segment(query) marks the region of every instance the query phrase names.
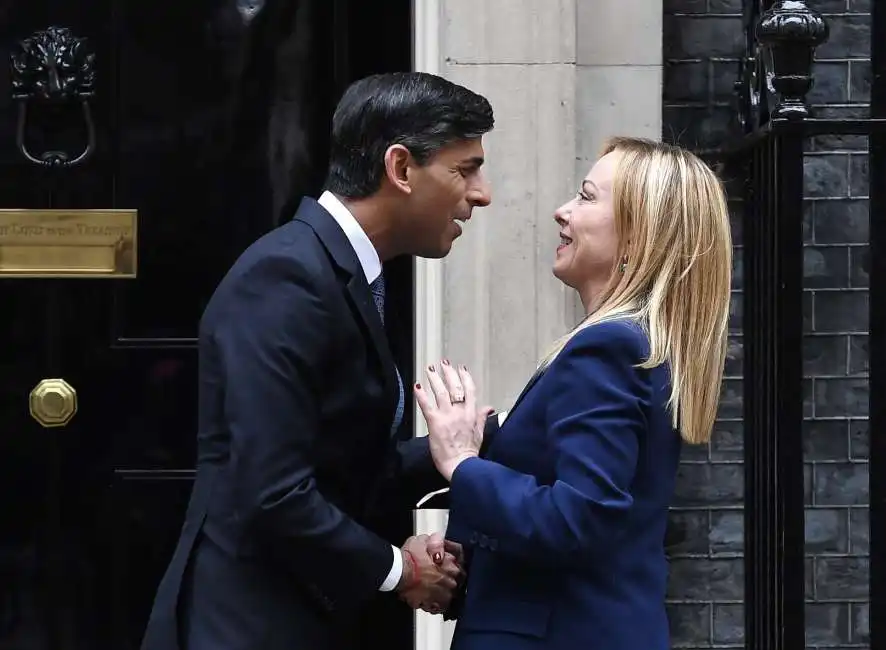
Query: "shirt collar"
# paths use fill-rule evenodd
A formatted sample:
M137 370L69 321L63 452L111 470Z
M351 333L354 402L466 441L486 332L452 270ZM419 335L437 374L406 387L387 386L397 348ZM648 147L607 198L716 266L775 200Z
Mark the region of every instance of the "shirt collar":
M368 237L356 219L343 203L333 194L328 191L324 191L318 200L319 204L330 213L343 231L354 250L357 256L366 277L367 283L371 284L381 275L382 267L379 255Z

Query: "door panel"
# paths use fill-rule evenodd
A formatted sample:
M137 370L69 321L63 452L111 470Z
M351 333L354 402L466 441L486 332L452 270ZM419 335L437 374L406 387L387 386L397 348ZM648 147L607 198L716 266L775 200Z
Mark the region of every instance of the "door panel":
M36 318L8 318L9 312L5 309L0 322L3 350L0 360L0 411L3 415L0 431L0 496L4 503L0 511L0 631L0 648L20 648L30 650L45 647L46 611L41 601L46 576L41 569L45 535L44 514L48 495L47 464L41 460L48 457L49 443L44 437L34 435L36 427L26 408L27 390L38 382L40 369L34 362L34 355L42 346L42 331L34 327ZM43 306L35 295L25 295L16 306L16 312L41 315Z
M9 0L0 9L0 209L137 209L139 214L137 279L0 279L0 343L0 500L0 650L137 649L155 590L180 531L193 473L197 397L195 339L201 311L224 272L249 242L289 217L301 194L318 194L323 179L329 118L340 93L353 76L410 67L409 1L394 0L373 16L357 0L158 0L148 3L119 0ZM53 46L69 47L55 66L59 88L88 88L89 118L94 129L94 147L85 162L72 166L35 164L26 159L16 142L20 102L14 99L8 60L23 39L54 25L71 31L48 36L29 61L29 81L51 81ZM60 93L50 102L39 93L26 105L25 146L34 159L75 159L89 141L89 126L79 97ZM28 414L28 393L43 378L62 378L77 391L77 412L65 427L44 428ZM394 348L404 371L411 368L411 269L406 259L391 266L389 283L403 321L394 329ZM412 647L408 611L383 609L367 624L372 638L394 649ZM403 538L411 531L411 517L388 522L391 538ZM95 79L81 79L91 54Z
M136 471L117 471L114 480L111 501L115 525L111 541L112 555L111 568L113 600L110 619L116 627L115 636L119 639L128 639L133 645L146 621L146 614L150 609L158 580L173 553L181 528L181 518L170 517L169 512L183 513L190 495L191 479L188 472L168 473L162 480L153 473Z

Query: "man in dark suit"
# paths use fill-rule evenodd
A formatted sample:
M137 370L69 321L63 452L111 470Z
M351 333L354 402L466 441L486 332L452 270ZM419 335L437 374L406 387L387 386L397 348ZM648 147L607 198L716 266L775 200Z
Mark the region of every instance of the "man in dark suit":
M445 257L475 207L488 205L491 193L481 171L484 155L481 137L493 128L493 113L487 99L436 76L417 72L371 76L350 86L334 114L327 188L318 201L305 197L292 220L256 241L237 261L217 288L200 322L199 415L197 477L179 543L158 591L143 643L142 650L330 650L350 647L361 610L382 592L393 592L412 606L446 609L460 569L436 540L430 553L428 537L412 537L399 549L371 530L372 517L395 488L404 505L445 484L434 468L425 437L396 443L394 435L409 399L385 336L383 262L400 255Z

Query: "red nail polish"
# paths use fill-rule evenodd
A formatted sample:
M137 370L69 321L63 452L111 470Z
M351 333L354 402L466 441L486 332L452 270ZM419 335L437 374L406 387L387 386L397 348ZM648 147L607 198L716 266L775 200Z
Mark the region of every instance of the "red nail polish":
M428 368L429 371L431 372L435 372L435 367L433 365L429 365Z
M416 383L415 386L416 389L421 390L421 385L420 383Z
M442 362L445 365L450 365L450 363L448 359L443 359Z

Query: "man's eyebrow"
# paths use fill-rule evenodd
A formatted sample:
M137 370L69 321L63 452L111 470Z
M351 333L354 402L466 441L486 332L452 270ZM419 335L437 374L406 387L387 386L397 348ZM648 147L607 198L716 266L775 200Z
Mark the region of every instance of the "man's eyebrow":
M479 167L483 165L485 161L484 157L480 156L475 156L463 160L459 163L462 165L472 166Z

